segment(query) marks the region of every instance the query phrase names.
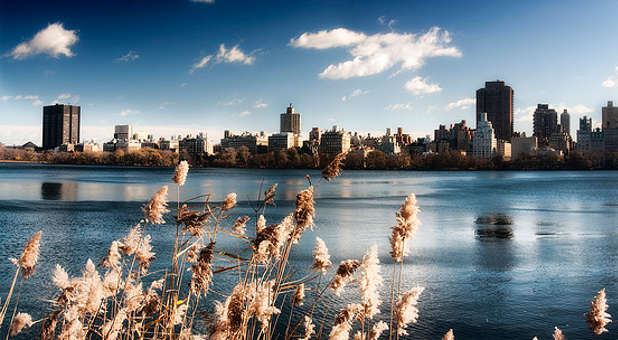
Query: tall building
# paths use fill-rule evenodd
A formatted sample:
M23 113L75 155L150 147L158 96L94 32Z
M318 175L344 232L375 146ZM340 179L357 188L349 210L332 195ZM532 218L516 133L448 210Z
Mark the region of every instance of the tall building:
M315 141L319 142L320 140L321 134L321 130L318 128L320 127L313 127L309 134L309 140L311 141Z
M301 117L300 113L295 113L294 108L291 103L287 108L285 113L280 114L280 133L289 132L296 134L300 134L301 130Z
M477 123L477 128L474 134L473 139L473 155L475 158L486 159L491 159L496 155L498 146L497 141L492 124L487 118L487 113L481 113L480 119Z
M121 140L128 140L132 138L133 134L132 126L130 125L115 125L114 128L114 139Z
M61 104L54 104L56 105L43 106L43 149L52 149L63 144L77 144L80 140L80 134L81 110L80 106L67 105Z
M602 126L604 142L604 148L606 152L618 152L618 107L613 106L613 101L608 101L607 106L602 107Z
M579 128L576 133L577 139L576 150L582 152L591 151L592 127L592 118L588 118L587 116L583 116L583 117L579 119Z
M539 144L544 145L548 145L549 139L553 133L559 132L559 129L557 121L557 113L554 109L550 109L548 104L538 104L533 117L533 135L537 137Z
M515 136L513 137L512 142L511 150L512 160L516 160L523 157L528 156L532 156L536 154L537 146L537 140L536 136L526 137L524 133L523 135Z
M602 107L602 126L603 130L608 129L614 128L618 128L618 107L613 106L613 101L608 101L607 106Z
M338 154L350 150L351 143L350 140L350 135L346 133L342 130L338 131L335 126L331 131L324 132L321 137L319 149L319 154Z
M506 85L504 81L490 81L485 83L485 87L476 91L476 114L477 126L481 119L481 113L487 113L487 119L492 125L495 130L495 135L497 139L510 141L513 133L513 114L514 92L512 88Z
M564 109L563 113L561 113L560 118L560 124L562 131L563 132L567 134L569 136L571 136L570 121L570 115L567 111L567 109Z

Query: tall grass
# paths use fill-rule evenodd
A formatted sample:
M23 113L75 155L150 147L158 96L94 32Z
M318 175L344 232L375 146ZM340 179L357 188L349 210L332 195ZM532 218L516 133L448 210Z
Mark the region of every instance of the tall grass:
M230 193L218 204L211 201L212 195L208 194L181 200L181 188L185 183L190 166L185 162L180 162L173 176L176 197L175 232L172 259L164 272L151 271L150 266L155 256L148 231L169 219L168 186L161 187L143 208L144 218L122 238L112 242L99 266L89 259L80 276L70 277L61 265L57 263L52 279L58 293L50 299L51 311L47 317L33 321L29 314L18 312L20 292L24 281L34 274L39 252L41 232L37 233L26 245L20 258L13 260L17 270L0 312L0 326L7 328L7 339L36 324L40 324L40 339L267 339L338 339L373 340L381 338L397 339L408 334L410 325L418 321L424 287L415 287L405 292L401 291L404 259L408 252L409 243L420 225L416 197L410 193L395 216L395 224L392 228L389 253L393 260L393 277L388 304L382 304L379 292L383 285L378 246L372 246L360 259L348 259L333 268L327 245L322 239L316 237L312 266L300 277L288 265L291 254L306 230L313 228L315 212L314 196L323 180L330 181L339 176L346 154L340 154L322 173L322 177L316 184L306 175L307 187L297 194L294 210L280 221L268 224L264 216L267 208L276 202L276 183L258 197L259 205L254 208L254 216L231 217L236 204L236 194ZM595 334L606 332L605 326L611 322L604 289L594 299L586 319ZM337 311L324 298L328 290L338 295L351 284L358 289L358 298ZM206 334L194 334L200 303L213 300L214 317L209 320ZM216 247L219 238L231 238L251 249L248 255L230 253ZM234 287L230 293L225 293L219 288L215 279L223 273L235 278ZM256 237L248 236L247 225L251 220ZM380 314L389 315L389 323L376 320ZM555 327L554 339L564 339L562 332ZM455 339L452 328L442 339ZM288 318L279 318L284 307L289 310ZM327 324L329 315L335 315L332 324Z

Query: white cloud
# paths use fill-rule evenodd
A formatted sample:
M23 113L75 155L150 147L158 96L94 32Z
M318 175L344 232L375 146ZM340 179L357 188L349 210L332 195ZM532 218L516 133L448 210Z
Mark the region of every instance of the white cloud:
M11 100L20 101L22 100L31 101L32 106L39 106L43 104L42 100L40 99L38 95L27 95L7 96L6 95L1 97L2 101L7 101Z
M137 110L128 109L124 109L120 111L119 115L125 117L131 115L138 114L141 112Z
M204 67L214 58L215 63L239 63L247 65L251 65L255 62L255 57L245 53L236 45L230 49L226 49L224 44L220 44L218 53L215 55L210 55L203 57L196 63L192 67L188 73L192 73L196 70Z
M466 109L475 104L475 99L473 98L464 98L450 103L445 106L445 110L449 111L455 109L459 109L463 110Z
M234 98L232 99L224 102L220 102L221 105L226 106L232 106L240 104L245 100L241 98Z
M618 82L618 65L615 69L615 74L612 75L602 82L601 86L607 88L611 88L616 87L616 86Z
M116 59L116 61L121 62L126 62L133 61L141 57L140 56L140 55L130 50L128 53Z
M189 73L193 73L196 70L205 67L212 57L213 56L209 55L202 58L196 63L193 65L189 72Z
M408 33L381 33L370 35L341 28L334 29L329 31L325 30L314 33L305 32L298 37L290 39L290 45L299 48L326 49L340 47L353 46L348 52L354 58L350 60L330 65L319 74L320 78L341 79L374 75L390 69L396 65L400 65L399 72L405 70L415 70L421 67L427 58L441 56L460 57L461 53L456 47L450 46L451 38L449 32L438 27L433 27L426 33L419 35Z
M405 83L405 89L407 90L415 95L420 95L436 93L442 91L442 88L438 84L434 84L428 83L427 78L423 78L419 76L417 76Z
M558 115L558 120L560 119L559 116L565 108L570 115L580 115L592 113L595 110L582 104L572 105L574 106L568 106L564 104L560 104L558 105L549 105L549 108L557 111ZM516 108L514 113L514 117L515 121L520 122L533 122L534 114L535 109L536 111L537 105L520 108ZM574 116L571 116L572 121Z
M530 106L522 108L516 108L514 114L514 120L520 122L532 122L533 120L534 111L535 111L537 107L535 104L534 106Z
M78 95L73 95L69 93L63 93L59 95L58 94L57 98L52 101L51 104L76 104L80 101L80 96Z
M216 58L217 62L222 63L220 62L231 63L241 63L249 65L253 64L255 60L255 57L246 54L236 45L229 49L225 48L224 44L221 44L219 48L219 52L217 53Z
M366 94L368 93L368 91L359 89L355 89L352 93L346 96L343 96L341 99L342 102L344 102L347 100L349 100L354 97Z
M249 111L242 111L239 115L240 117L244 117L249 115L252 113Z
M77 30L65 30L62 23L53 23L55 24L50 24L45 28L37 33L31 40L18 44L9 54L14 59L21 60L34 55L41 54L47 54L56 58L62 55L67 57L71 57L75 54L69 49L78 41Z
M385 107L384 109L388 111L403 111L401 110L411 111L412 107L413 106L409 103L405 103L407 104L391 104Z
M166 102L162 102L159 107L160 110L166 110L170 104L171 105L176 104L173 102L164 101Z
M257 109L261 109L269 107L268 106L268 104L264 103L261 98L260 100L256 101L256 102L253 107Z

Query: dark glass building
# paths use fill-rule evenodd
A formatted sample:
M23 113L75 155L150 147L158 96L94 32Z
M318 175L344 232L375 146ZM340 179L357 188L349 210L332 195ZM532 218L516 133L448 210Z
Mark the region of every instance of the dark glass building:
M43 107L43 149L52 149L63 144L79 144L80 138L81 106L59 104L58 104Z
M504 81L492 81L484 83L486 87L476 90L476 116L477 124L481 119L481 113L487 112L487 119L491 122L496 134L496 138L500 140L510 141L513 134L513 106L514 92L512 88L506 85Z

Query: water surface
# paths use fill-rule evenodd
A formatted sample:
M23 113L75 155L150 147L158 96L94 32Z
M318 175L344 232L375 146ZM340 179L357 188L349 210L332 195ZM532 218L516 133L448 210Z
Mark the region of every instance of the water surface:
M395 213L408 193L417 193L422 223L404 265L405 290L417 285L427 287L419 302L420 316L418 323L410 328L408 339L439 339L449 328L453 328L457 339L549 339L556 325L571 339L593 339L582 316L597 291L606 287L611 314L618 305L615 268L618 260L616 229L618 225L618 172L429 172L346 171L332 183L321 183L317 195L316 229L306 233L292 255L291 268L302 273L310 264L315 235L325 239L335 263L348 258L359 258L373 243L379 246L385 285L382 290L383 299L388 300L392 262L388 255L388 237ZM6 295L14 270L8 259L19 255L28 238L39 230L43 230L41 256L36 275L24 285L20 309L32 313L35 320L45 316L47 306L42 300L56 293L48 279L57 262L77 276L87 258L100 261L111 241L121 237L141 218L140 208L161 185L170 183L173 169L114 168L108 167L18 165L0 165L0 230L4 235L0 242L0 297ZM279 183L276 207L267 209L266 218L274 223L292 210L296 193L307 185L302 170L192 169L181 196L187 198L206 192L215 193L215 201L220 200L229 192L236 192L240 202L235 214L251 214L257 192L274 183ZM154 269L166 267L173 240L172 225L150 229L157 257ZM330 294L326 299L339 308L345 303L357 301L356 287L351 286L339 297ZM216 246L241 253L246 247L230 241L220 241ZM231 289L229 278L223 277L215 283L223 291ZM599 338L615 339L613 327L610 323L610 334ZM204 311L212 310L212 303L204 303ZM383 314L388 315L388 306L382 306ZM310 175L317 181L319 171Z

